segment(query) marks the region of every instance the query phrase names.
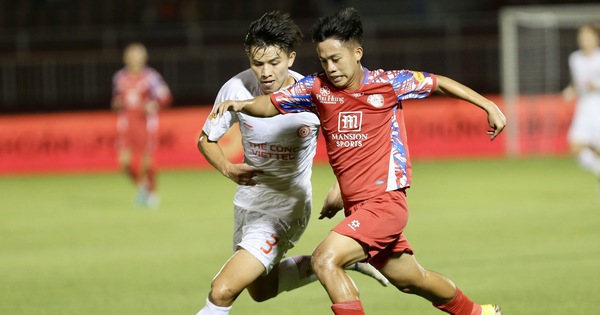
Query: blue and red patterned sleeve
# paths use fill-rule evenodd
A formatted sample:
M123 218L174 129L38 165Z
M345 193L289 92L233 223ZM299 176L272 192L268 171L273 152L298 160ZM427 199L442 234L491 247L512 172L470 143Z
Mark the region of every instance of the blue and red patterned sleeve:
M173 100L172 94L168 86L161 75L157 71L153 70L150 73L150 78L151 94L153 99L156 100L161 107L166 107L170 106Z
M282 89L270 94L271 101L282 114L304 112L310 112L317 113L316 107L312 100L311 92L315 81L315 76L307 76L296 83L286 88Z
M424 72L405 70L397 70L386 72L390 77L390 81L397 96L398 101L410 99L420 99L428 97L435 90L436 84L436 78L434 74Z

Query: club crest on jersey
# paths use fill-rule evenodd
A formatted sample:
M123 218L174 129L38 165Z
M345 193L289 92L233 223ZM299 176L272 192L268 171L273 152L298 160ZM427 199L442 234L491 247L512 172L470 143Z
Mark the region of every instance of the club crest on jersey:
M379 108L383 106L384 104L384 99L383 95L379 94L373 94L368 96L367 101L369 104L377 108Z
M311 134L311 129L309 126L305 125L299 127L297 131L298 136L301 138L305 138Z
M362 112L357 111L355 112L340 112L338 116L338 132L360 132L362 125Z

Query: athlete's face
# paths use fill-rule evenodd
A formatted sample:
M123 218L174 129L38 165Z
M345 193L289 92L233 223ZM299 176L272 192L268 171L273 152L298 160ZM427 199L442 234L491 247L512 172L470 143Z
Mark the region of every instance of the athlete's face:
M147 59L147 53L144 47L136 45L132 45L127 48L124 53L123 59L125 64L127 68L134 72L141 70L146 65Z
M599 47L599 35L590 27L586 26L579 29L578 35L578 44L581 49L585 51L590 51L595 49Z
M265 95L276 91L285 86L292 84L294 79L288 74L288 68L292 66L295 59L295 51L288 54L277 46L268 46L265 48L258 48L251 46L248 53L251 69L259 82L260 88Z
M316 45L317 54L323 68L328 78L335 87L339 89L348 89L353 90L359 88L361 84L363 73L361 63L360 63L363 53L362 47L353 41L343 42L339 40L330 38Z

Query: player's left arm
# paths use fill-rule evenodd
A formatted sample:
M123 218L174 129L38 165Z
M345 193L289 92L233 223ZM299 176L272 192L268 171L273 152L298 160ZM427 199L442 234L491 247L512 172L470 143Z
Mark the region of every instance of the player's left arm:
M502 131L506 125L506 118L494 102L484 97L470 88L452 79L440 75L436 75L436 86L434 90L434 93L448 96L469 102L483 109L488 114L488 124L493 129L487 132L491 135L491 140L495 139Z
M119 87L119 72L118 72L113 76L112 83L112 89L111 108L114 110L120 110L123 106L123 97Z
M156 113L161 109L170 106L173 100L173 97L168 85L162 77L158 72L154 72L151 81L151 93L152 97L146 105L146 111L149 113Z
M275 106L271 101L269 95L261 95L252 99L246 100L228 100L215 105L213 109L212 113L217 115L219 117L223 115L227 111L242 112L251 116L260 117L271 117L280 114L279 110Z

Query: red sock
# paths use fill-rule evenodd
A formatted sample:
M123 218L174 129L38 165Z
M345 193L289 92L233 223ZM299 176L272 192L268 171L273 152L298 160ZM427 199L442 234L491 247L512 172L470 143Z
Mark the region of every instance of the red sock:
M331 306L331 308L333 311L335 315L365 315L365 313L361 303L359 299L354 301L348 301L336 303Z
M137 170L132 166L130 166L125 168L125 170L130 179L136 184L139 182L139 174Z
M146 172L147 184L147 188L149 192L154 192L156 188L156 172L154 168L149 168Z
M435 307L447 313L454 315L481 315L481 305L476 304L472 301L457 288L456 296L449 302L445 304L439 305L434 304Z

